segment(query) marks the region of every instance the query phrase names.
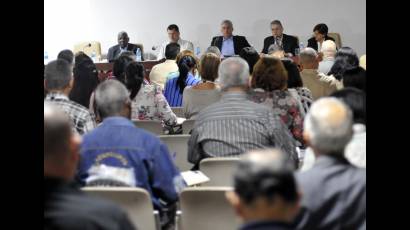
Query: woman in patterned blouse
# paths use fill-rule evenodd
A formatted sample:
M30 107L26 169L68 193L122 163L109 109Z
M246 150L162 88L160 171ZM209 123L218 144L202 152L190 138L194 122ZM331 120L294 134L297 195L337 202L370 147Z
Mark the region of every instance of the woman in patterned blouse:
M298 102L290 93L287 89L287 72L282 63L281 60L274 57L262 57L256 64L253 71L251 83L251 87L253 88L250 93L250 98L252 101L272 107L275 114L279 115L284 124L286 125L296 141L299 142L298 147L304 147L304 142L302 134L303 132L303 120L298 106Z

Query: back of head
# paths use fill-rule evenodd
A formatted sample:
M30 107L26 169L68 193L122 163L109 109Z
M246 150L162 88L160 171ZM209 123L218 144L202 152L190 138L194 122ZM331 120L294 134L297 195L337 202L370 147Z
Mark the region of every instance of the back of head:
M186 56L190 56L194 58L195 60L196 58L194 54L191 50L182 50L184 51L179 51L181 52L177 55L176 59L176 63L179 63L182 57Z
M281 60L277 58L273 57L261 57L255 65L254 70L252 75L251 86L253 88L261 88L266 91L281 90L287 88L287 72L283 65Z
M113 70L113 74L116 78L116 79L125 84L125 70L128 64L135 60L128 56L121 56L114 61Z
M337 52L335 56L335 61L333 65L328 74L329 75L333 75L336 79L341 80L343 76L344 71L358 66L359 64L359 59L356 53L352 48L348 47L341 47Z
M308 66L313 65L319 62L317 60L318 55L316 51L312 48L308 47L306 48L304 48L300 53L300 63L305 66L308 65Z
M123 110L130 100L128 91L122 83L116 80L107 80L98 86L95 92L95 99L97 110L100 116L104 119L108 117L115 116L120 116Z
M360 123L366 125L366 93L361 90L354 88L348 87L340 90L336 91L330 95L330 96L338 98L344 102L350 108L353 113L353 117L354 123Z
M269 149L267 150L254 150L244 155L239 163L235 172L234 173L234 190L243 203L250 206L260 198L264 199L273 205L275 204L275 198L279 197L287 203L296 203L299 199L296 182L293 173L293 165L281 150L273 149Z
M335 57L336 53L336 43L331 40L326 40L322 43L322 47L321 50L323 54L324 58L330 58Z
M282 47L275 43L271 45L270 45L268 49L268 54L271 55L276 54L274 53L282 52L284 51Z
M199 71L200 75L203 80L211 81L214 82L218 77L218 69L221 62L220 58L216 55L212 53L209 53L202 55L200 62Z
M301 78L299 70L294 62L290 60L282 59L284 60L281 60L288 74L286 75L288 76L287 85L288 88L294 88L303 87L303 83Z
M249 73L252 74L254 66L259 59L260 57L257 51L252 47L245 47L240 51L239 56L242 58L248 63L249 67Z
M221 57L221 53L220 49L216 46L211 46L207 48L204 54L212 53L216 55L220 58Z
M141 63L135 62L130 62L126 68L125 75L125 84L127 88L131 93L130 94L130 99L133 100L138 93L142 85L144 78L144 71L145 73L144 67Z
M62 90L67 87L72 79L72 67L70 63L69 63L65 60L61 59L57 59L48 63L45 69L45 74L46 88L48 91L55 90Z
M313 103L305 119L304 126L304 135L311 147L320 154L338 154L343 155L344 149L351 139L353 132L352 128L353 120L351 111L341 100L330 97L326 97L318 100Z
M359 66L358 66L351 68L344 71L342 76L342 80L344 87L353 87L364 91L365 93L366 91L366 70Z
M220 65L218 70L219 82L222 90L226 90L232 87L241 87L245 88L248 86L249 78L249 67L246 61L239 57L231 57L222 61Z
M186 80L189 74L189 72L197 66L197 61L193 56L189 55L184 55L186 56L182 56L181 59L177 63L179 71L179 75L177 81L178 87L179 85L180 93L182 94L184 89L186 86Z
M67 62L71 64L72 62L73 64L74 59L74 55L72 51L68 49L67 49L60 51L57 57L57 59L63 59L67 61Z
M166 59L171 60L175 60L177 56L180 51L180 45L177 43L170 43L166 46L165 51L165 55Z

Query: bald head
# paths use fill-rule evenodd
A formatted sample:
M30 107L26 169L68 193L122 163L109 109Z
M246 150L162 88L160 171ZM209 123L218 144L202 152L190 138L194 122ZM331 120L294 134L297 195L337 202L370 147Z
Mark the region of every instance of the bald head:
M336 53L336 43L331 40L326 40L322 43L322 47L321 49L324 58L334 58Z
M335 154L333 153L343 154L344 149L351 139L353 133L352 128L353 123L351 110L341 101L335 98L326 97L318 100L311 106L310 110L305 119L304 128L304 135L311 147L320 154Z
M302 65L303 69L317 69L318 67L318 59L317 61L318 56L317 52L313 49L309 47L303 49L300 54L300 64Z

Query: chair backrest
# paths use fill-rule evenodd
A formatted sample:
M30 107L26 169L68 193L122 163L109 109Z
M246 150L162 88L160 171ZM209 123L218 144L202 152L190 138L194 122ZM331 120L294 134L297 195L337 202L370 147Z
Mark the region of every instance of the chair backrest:
M180 218L181 224L183 230L205 230L214 229L233 230L237 229L240 224L239 219L235 216L235 212L228 202L225 196L225 192L233 189L230 187L199 187L195 188L187 188L182 191L180 195L180 200L181 214Z
M333 38L335 41L335 43L338 49L342 47L341 37L339 33L328 33L328 36Z
M138 127L150 132L156 135L160 135L164 134L164 133L161 121L147 120L133 120L134 124Z
M203 173L210 178L210 181L204 183L203 186L232 186L232 181L233 173L240 159L238 158L219 157L221 158L206 158L200 161L199 169Z
M171 107L172 110L174 114L178 117L186 118L185 117L183 110L183 107Z
M153 207L151 199L149 193L145 189L139 188L117 187L86 187L81 189L90 195L99 197L105 199L110 200L122 207L128 214L129 218L138 229L156 229L157 227L155 220Z
M167 145L169 151L171 155L174 160L175 165L177 166L180 171L185 171L190 170L193 166L194 165L190 163L189 164L187 155L188 151L188 141L190 137L191 136L186 134L183 134L179 135L160 135L159 137L162 142Z
M98 59L101 59L102 54L101 53L101 46L100 42L96 41L89 41L85 42L81 42L74 45L74 48L73 53L76 54L76 53L81 51L91 57L92 53L95 52Z
M190 134L190 132L193 128L195 123L195 120L191 119L189 119L185 120L182 124L183 134Z

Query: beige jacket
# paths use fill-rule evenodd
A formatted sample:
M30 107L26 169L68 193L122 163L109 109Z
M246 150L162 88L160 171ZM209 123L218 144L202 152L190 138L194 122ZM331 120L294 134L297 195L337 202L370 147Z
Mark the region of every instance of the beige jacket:
M328 76L322 73L320 73L315 69L305 69L301 72L300 72L302 79L303 85L308 88L311 92L313 97L313 100L316 100L321 97L328 96L335 91L342 88L342 84L332 76Z
M175 60L166 60L165 62L155 65L152 69L149 76L150 81L154 82L160 85L163 90L168 75L173 72L177 72L178 71L178 67Z

